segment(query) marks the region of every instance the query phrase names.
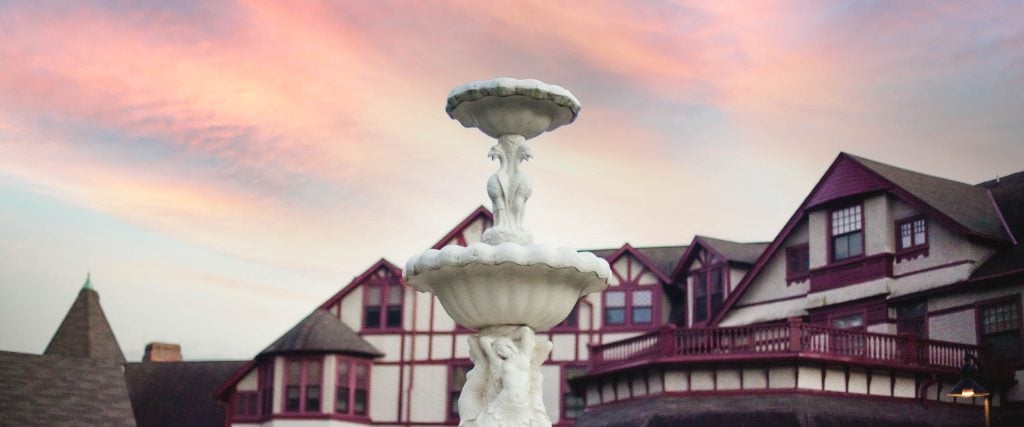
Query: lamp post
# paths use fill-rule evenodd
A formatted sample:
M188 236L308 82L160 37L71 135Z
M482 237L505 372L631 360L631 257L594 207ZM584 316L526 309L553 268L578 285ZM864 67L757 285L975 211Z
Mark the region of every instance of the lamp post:
M972 354L966 353L964 357L964 363L961 369L961 377L946 396L965 398L980 397L984 397L984 423L985 427L990 427L990 392L975 379L975 375L982 376L980 360Z

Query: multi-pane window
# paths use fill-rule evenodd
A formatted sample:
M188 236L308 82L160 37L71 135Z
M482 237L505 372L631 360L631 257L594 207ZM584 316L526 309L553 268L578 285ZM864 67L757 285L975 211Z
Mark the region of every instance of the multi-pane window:
M921 338L927 338L927 305L924 301L919 301L897 307L897 332L900 334L911 334Z
M404 291L403 286L396 277L389 277L389 280L381 280L375 279L367 284L365 288L364 313L364 329L388 329L401 328L402 324L403 297Z
M832 259L832 261L839 261L863 255L864 251L863 244L863 226L862 205L856 205L849 207L837 210L831 212Z
M323 373L322 368L322 361L318 359L288 359L285 363L285 393L284 406L285 412L312 413L319 413L321 408L321 385Z
M994 358L998 360L1016 360L1021 358L1022 352L1020 322L1020 306L1019 301L1007 301L980 307L980 320L981 344L991 346Z
M448 418L454 420L459 420L459 411L458 402L462 389L466 382L468 372L472 369L472 365L451 365L449 373L449 391L448 396L449 400L448 411Z
M562 398L563 419L572 420L576 419L581 415L585 408L585 397L581 394L574 393L568 384L568 380L581 376L586 373L586 367L565 366L563 376L564 380L563 387L564 392Z
M603 317L605 326L620 327L645 327L659 322L658 315L658 305L660 301L660 286L662 282L654 272L632 255L627 253L616 259L612 266L612 287L605 291L603 297Z
M724 302L725 291L724 268L720 265L708 268L704 268L690 273L693 281L694 306L693 310L695 323L707 320L710 316L717 312Z
M809 272L809 247L806 243L786 248L787 280L791 282L795 281L799 281L806 278Z
M899 249L910 249L923 246L927 244L927 223L925 218L911 219L913 220L903 221L898 223L899 245Z
M235 419L251 419L256 418L259 414L259 404L258 406L259 394L257 391L246 391L244 392L237 392L235 398L235 402L233 414Z
M370 363L343 358L337 358L337 375L335 399L335 412L339 414L354 415L366 415L368 411L369 377Z
M623 291L607 291L605 294L605 325L621 325L625 324L625 319L626 293Z

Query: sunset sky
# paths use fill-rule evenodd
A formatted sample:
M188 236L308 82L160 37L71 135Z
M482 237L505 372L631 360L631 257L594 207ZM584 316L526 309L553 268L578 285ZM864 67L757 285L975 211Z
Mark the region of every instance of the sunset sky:
M743 241L771 240L840 150L934 175L973 183L1024 170L1024 2L809 1L805 2L601 2L381 1L353 2L75 1L0 1L0 350L42 353L89 272L127 358L138 361L147 341L180 342L186 359L250 358L382 256L399 265L440 238L486 199L485 181L497 166L486 158L489 138L448 118L443 109L447 92L466 82L503 76L537 79L566 87L580 99L583 108L576 123L530 141L536 157L526 167L536 187L525 220L540 243L586 248L687 244L695 233Z

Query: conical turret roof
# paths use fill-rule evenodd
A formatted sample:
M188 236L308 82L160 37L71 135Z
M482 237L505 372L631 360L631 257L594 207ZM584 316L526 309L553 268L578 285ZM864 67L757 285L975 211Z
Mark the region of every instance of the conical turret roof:
M99 295L93 288L89 276L86 281L68 312L44 352L45 355L50 355L91 359L100 362L107 362L115 364L125 364L125 358L103 311L99 299Z

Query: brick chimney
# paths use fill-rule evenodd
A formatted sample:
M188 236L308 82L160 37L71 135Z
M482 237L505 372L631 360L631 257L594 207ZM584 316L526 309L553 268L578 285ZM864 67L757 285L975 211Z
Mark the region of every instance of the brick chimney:
M182 361L181 349L180 345L176 344L168 343L153 342L146 345L143 360L145 362L178 362Z

